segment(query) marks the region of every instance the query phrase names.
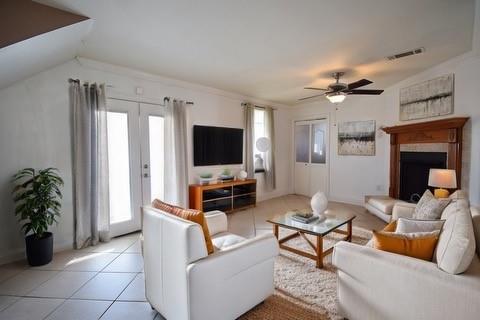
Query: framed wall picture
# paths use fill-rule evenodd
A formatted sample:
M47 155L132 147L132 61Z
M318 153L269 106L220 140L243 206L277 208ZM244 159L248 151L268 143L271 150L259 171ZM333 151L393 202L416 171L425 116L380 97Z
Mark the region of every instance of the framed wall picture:
M454 74L449 74L401 89L400 92L400 120L403 121L428 118L452 114L454 110L454 94Z
M338 123L338 155L375 156L375 120L369 120L367 121L357 121Z

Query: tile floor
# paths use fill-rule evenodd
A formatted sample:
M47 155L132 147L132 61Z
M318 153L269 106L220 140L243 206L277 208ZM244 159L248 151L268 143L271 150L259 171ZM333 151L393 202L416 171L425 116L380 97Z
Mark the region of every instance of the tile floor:
M139 320L159 320L164 318L151 309L145 298L143 264L138 233L113 239L111 242L81 250L73 250L56 253L51 264L39 267L28 267L24 261L0 266L0 320L39 320L43 319L54 320L132 319ZM256 234L271 232L272 228L266 221L269 217L292 209L309 207L309 199L294 194L257 203L255 208L234 213L228 216L230 231L246 237L252 237ZM381 220L365 212L362 207L331 202L329 208L354 212L358 216L354 221L354 228L377 229L385 225Z

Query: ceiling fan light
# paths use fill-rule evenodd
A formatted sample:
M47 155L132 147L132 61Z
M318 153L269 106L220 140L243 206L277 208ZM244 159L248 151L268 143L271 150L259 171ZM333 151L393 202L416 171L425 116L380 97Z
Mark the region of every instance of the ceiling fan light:
M336 92L338 93L333 93L326 96L328 100L332 103L336 104L341 103L345 100L346 96L346 94L342 92Z

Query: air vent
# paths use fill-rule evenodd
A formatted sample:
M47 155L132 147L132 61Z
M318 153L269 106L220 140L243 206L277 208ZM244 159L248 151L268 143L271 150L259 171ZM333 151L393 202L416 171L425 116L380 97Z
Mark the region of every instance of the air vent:
M420 54L426 51L424 47L420 47L422 48L419 48L405 52L396 54L395 55L387 56L387 59L390 60L394 60L402 58L413 55Z

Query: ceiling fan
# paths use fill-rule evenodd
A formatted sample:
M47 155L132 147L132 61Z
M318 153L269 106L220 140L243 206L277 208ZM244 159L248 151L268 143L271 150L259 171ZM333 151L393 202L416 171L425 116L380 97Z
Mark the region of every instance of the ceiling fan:
M300 100L304 100L321 96L325 96L331 103L340 103L344 101L347 95L380 95L385 90L365 89L356 89L367 85L373 83L372 81L365 79L358 80L349 84L343 83L339 81L341 77L346 73L342 72L336 72L331 75L335 79L335 83L330 84L327 89L311 87L305 87L304 89L325 91L324 93L306 97L298 99Z

